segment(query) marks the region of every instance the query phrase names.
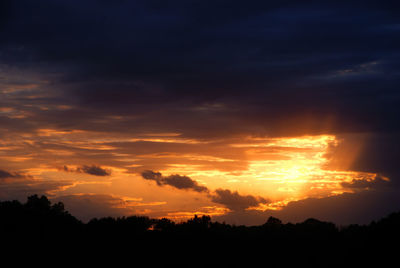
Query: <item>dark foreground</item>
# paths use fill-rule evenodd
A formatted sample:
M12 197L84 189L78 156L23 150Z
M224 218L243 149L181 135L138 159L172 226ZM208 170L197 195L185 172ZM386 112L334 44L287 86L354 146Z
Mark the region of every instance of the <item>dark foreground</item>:
M369 266L384 267L391 263L390 267L397 267L400 244L400 213L394 213L378 221L365 226L355 225L339 228L332 223L309 219L301 223L293 224L284 224L278 219L270 217L263 225L250 227L229 225L224 223L214 222L207 216L195 217L185 222L177 224L167 219L150 219L146 217L107 218L95 219L86 224L81 222L64 210L63 203L51 204L46 197L31 196L25 204L15 201L0 202L0 232L2 249L0 253L2 259L16 255L21 257L13 259L15 264L20 261L43 264L50 262L56 266L67 263L84 264L111 263L115 266L122 262L132 267L155 266L163 267L169 264L180 266L223 266L240 265L246 267L279 267L284 266L297 267L305 265L309 267L365 267Z

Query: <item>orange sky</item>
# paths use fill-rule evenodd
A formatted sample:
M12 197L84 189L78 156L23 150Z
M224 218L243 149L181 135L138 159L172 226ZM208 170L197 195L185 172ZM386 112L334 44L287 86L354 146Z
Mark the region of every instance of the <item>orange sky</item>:
M86 203L90 212L82 218L87 219L91 216L124 215L139 214L183 220L196 214L223 215L237 208L237 202L257 200L245 206L245 210L255 210L259 211L280 210L290 202L310 198L323 198L356 191L347 185L360 181L368 183L382 178L373 173L352 171L348 169L361 150L363 139L358 139L359 143L345 148L340 147L342 140L332 135L325 135L275 138L261 137L240 137L223 140L200 140L183 138L179 133L151 133L138 136L120 135L111 136L105 133L73 130L38 129L35 133L9 137L2 140L0 146L0 158L2 162L15 177L3 180L3 190L0 195L3 199L13 195L22 199L22 193L38 191L55 199L63 200L71 211L79 215L82 203ZM165 177L176 174L186 176L201 186L207 187L207 192L197 192L190 188L180 190L172 185L159 185L155 182L143 179L140 173L146 170L158 171ZM229 190L229 196L216 198L217 189ZM236 207L228 202L235 202Z

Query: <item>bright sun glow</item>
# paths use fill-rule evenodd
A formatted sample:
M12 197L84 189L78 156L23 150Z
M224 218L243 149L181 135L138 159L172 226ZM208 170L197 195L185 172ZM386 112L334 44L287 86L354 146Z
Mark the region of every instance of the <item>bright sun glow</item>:
M18 139L14 137L0 142L0 160L30 176L19 176L30 185L46 185L49 189L46 193L52 196L65 196L71 195L83 198L87 195L91 198L99 198L94 194L109 195L118 200L118 207L112 202L108 205L120 209L125 208L124 213L134 213L181 219L197 214L221 215L230 210L223 205L214 203L206 194L183 190L167 186L161 187L153 182L145 181L140 175L143 170L154 170L166 176L176 174L189 177L201 186L205 186L211 193L218 189L227 189L233 192L237 191L242 196L250 195L267 199L271 202L247 209L260 210L279 210L290 202L310 198L322 198L337 195L355 190L342 185L357 180L369 182L377 179L377 174L352 171L349 164L357 157L362 144L352 144L353 148L346 148L346 153L340 155L340 167L332 166L332 159L337 163L338 157L332 157L332 152L341 147L341 141L333 135L306 136L285 138L251 137L236 138L228 140L212 140L206 141L182 138L179 134L145 134L136 137L120 136L115 137L82 131L58 131L50 129L42 129L35 135L22 136ZM111 176L95 176L78 172L83 165L97 165L110 172ZM125 197L142 201L128 202ZM16 183L21 180L11 180Z
M247 168L238 172L215 170L201 170L195 165L176 165L162 171L165 173L183 173L202 182L210 188L229 188L233 190L239 189L243 193L269 197L274 202L254 209L278 209L292 201L313 197L320 198L339 194L349 191L342 186L342 182L350 182L355 179L373 180L377 174L371 173L326 169L329 160L327 156L329 148L335 148L339 143L334 135L321 135L319 136L308 136L292 138L255 138L248 138L246 142L231 144L230 147L245 149L247 160Z

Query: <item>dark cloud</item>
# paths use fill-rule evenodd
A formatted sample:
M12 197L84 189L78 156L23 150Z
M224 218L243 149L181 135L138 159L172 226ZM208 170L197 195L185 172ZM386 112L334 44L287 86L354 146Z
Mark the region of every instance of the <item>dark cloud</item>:
M70 172L85 173L90 175L99 176L109 176L111 175L111 171L103 168L99 166L93 165L89 166L85 165L81 167L77 167L76 169L72 169L67 166L64 166L61 170L65 171L66 172Z
M273 211L269 210L263 211L250 210L234 211L224 215L214 217L214 220L223 221L234 224L255 225L259 225L265 223L269 216L277 217L285 222L290 222L294 223L301 222L309 218L315 218L320 220L332 222L339 225L360 224L368 224L385 216L395 211L400 211L400 192L395 189L380 189L378 190L361 191L354 193L345 193L340 195L323 198L310 198L298 201L291 202L281 210Z
M10 172L3 170L0 169L0 180L3 179L18 179L22 178L23 179L27 178L31 178L31 176L24 174L16 172Z
M233 211L239 211L244 210L251 207L256 207L261 204L265 204L270 201L261 197L257 197L250 195L240 195L237 191L233 192L227 189L218 189L214 191L216 192L211 192L207 187L198 185L198 183L187 176L183 176L176 174L168 176L163 176L160 172L156 172L149 170L142 172L142 177L147 180L151 180L156 181L157 185L161 186L165 185L169 185L178 189L183 189L192 190L198 192L207 193L212 202L223 205Z
M34 133L41 128L86 130L96 133L136 135L146 133L180 133L182 138L194 138L205 141L225 140L234 137L263 136L291 136L321 134L346 135L350 133L371 135L352 163L344 168L351 170L377 172L390 178L392 187L400 188L400 174L398 170L400 127L400 94L398 89L400 68L399 1L353 0L343 2L333 1L256 1L246 4L223 0L213 1L193 1L173 0L168 2L156 0L122 1L51 1L7 1L0 2L0 107L9 109L0 112L0 137ZM189 178L177 175L154 180L159 184L207 192ZM99 166L83 166L79 171L94 175L106 176L110 173ZM86 150L91 157L106 159L107 153L92 154ZM160 144L134 144L131 148L151 147ZM117 165L117 160L98 162L102 165ZM33 144L26 145L30 152L35 148ZM44 146L50 146L48 140L40 143ZM245 160L239 163L245 169ZM353 187L363 183L355 182Z
M398 132L388 133L380 133L372 133L368 136L356 158L350 168L353 170L360 170L372 172L377 172L390 179L394 187L400 187L400 173L396 159L400 159L400 145L399 141L400 135Z
M51 83L43 88L47 92L58 92L50 98L40 98L41 102L72 105L72 110L52 113L39 110L33 112L31 127L48 124L59 127L67 125L76 128L107 131L177 131L186 136L211 137L241 134L296 135L333 132L337 133L367 131L371 132L399 130L397 122L399 111L397 87L400 67L398 63L400 39L398 33L399 18L394 11L399 9L398 3L391 1L366 1L349 1L339 4L333 1L299 3L295 1L282 1L275 3L256 1L248 5L234 4L230 1L198 2L171 1L167 6L157 1L122 1L112 4L106 1L90 1L77 5L75 0L65 3L46 0L39 5L28 1L11 1L7 6L8 14L3 32L0 57L6 65L22 68L25 74L34 67ZM125 115L125 120L118 121L104 120L107 116ZM37 103L38 99L27 98L23 100Z
M291 203L280 211L270 213L286 221L298 222L310 217L345 225L350 224L367 224L382 217L400 209L400 197L398 189L375 189L353 193L346 193L341 195L317 199L312 198Z
M147 170L141 173L142 177L147 180L151 180L156 181L157 185L162 186L163 184L162 182L163 178L162 174L160 172L156 172L149 170Z
M99 166L91 165L93 166L83 166L77 169L78 170L81 172L96 176L110 176L111 174L112 173L108 170L104 169Z
M62 202L65 204L65 208L73 215L82 221L86 222L94 218L107 217L118 217L130 215L134 214L134 210L125 206L126 204L124 200L110 195L102 194L81 194L77 195L65 195L57 197L51 200L54 202Z
M191 190L198 192L207 192L209 191L207 187L199 185L197 182L186 176L183 176L176 174L168 176L162 176L161 172L156 172L149 170L142 172L142 177L147 180L151 180L156 181L157 185L161 186L165 185L169 185L178 189Z
M350 182L342 182L341 185L345 188L357 190L363 190L374 189L384 187L388 187L390 186L389 179L378 175L372 180L360 179L354 179Z
M0 170L0 178L4 179L5 178L11 178L15 177L15 175L3 170Z
M233 192L227 189L217 189L213 195L211 195L211 200L216 203L221 204L233 211L242 211L248 208L252 207L256 207L261 204L269 203L269 200L261 197L257 197L250 195L240 195L237 191Z
M36 194L41 195L45 195L51 197L53 197L57 191L61 191L67 187L72 186L74 182L67 180L52 181L46 180L28 180L26 179L22 180L17 180L5 182L0 182L0 200L12 200L14 199L22 201L27 199L25 197Z
M62 191L65 187L72 186L74 182L67 180L58 180L56 181L39 178L35 178L28 174L17 172L9 172L4 170L0 170L0 200L11 200L9 199L25 200L27 196L37 194L41 195L54 196L55 191Z

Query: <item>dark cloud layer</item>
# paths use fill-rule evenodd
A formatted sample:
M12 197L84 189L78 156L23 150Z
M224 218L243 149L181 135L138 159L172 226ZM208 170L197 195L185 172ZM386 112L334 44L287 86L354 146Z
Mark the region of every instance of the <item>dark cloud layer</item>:
M294 223L301 222L309 218L316 218L320 220L333 222L339 225L360 224L368 224L385 216L395 211L400 210L400 192L395 189L376 189L368 191L362 191L354 193L350 193L318 199L316 198L310 198L303 200L291 202L281 210L275 211L268 210L264 212L262 211L238 211L224 215L214 217L215 220L229 222L237 224L255 225L264 224L270 215L278 218L285 222L290 222Z
M94 120L106 116L125 115L126 119L106 131L171 130L181 132L185 135L205 137L238 134L300 135L306 133L376 131L398 131L399 100L397 91L399 66L399 19L396 13L400 5L394 1L348 1L341 3L334 1L316 2L280 1L276 3L265 1L255 1L248 5L234 4L230 1L205 1L201 2L169 1L167 5L156 1L130 1L114 3L93 0L83 3L75 1L64 2L44 0L40 2L12 1L6 6L8 16L3 19L2 41L0 46L1 60L5 65L26 71L38 70L50 84L44 86L58 89L51 98L40 101L71 105L74 109L50 114L42 111L35 111L35 120L52 125L94 129L105 128ZM62 115L63 123L57 120Z

